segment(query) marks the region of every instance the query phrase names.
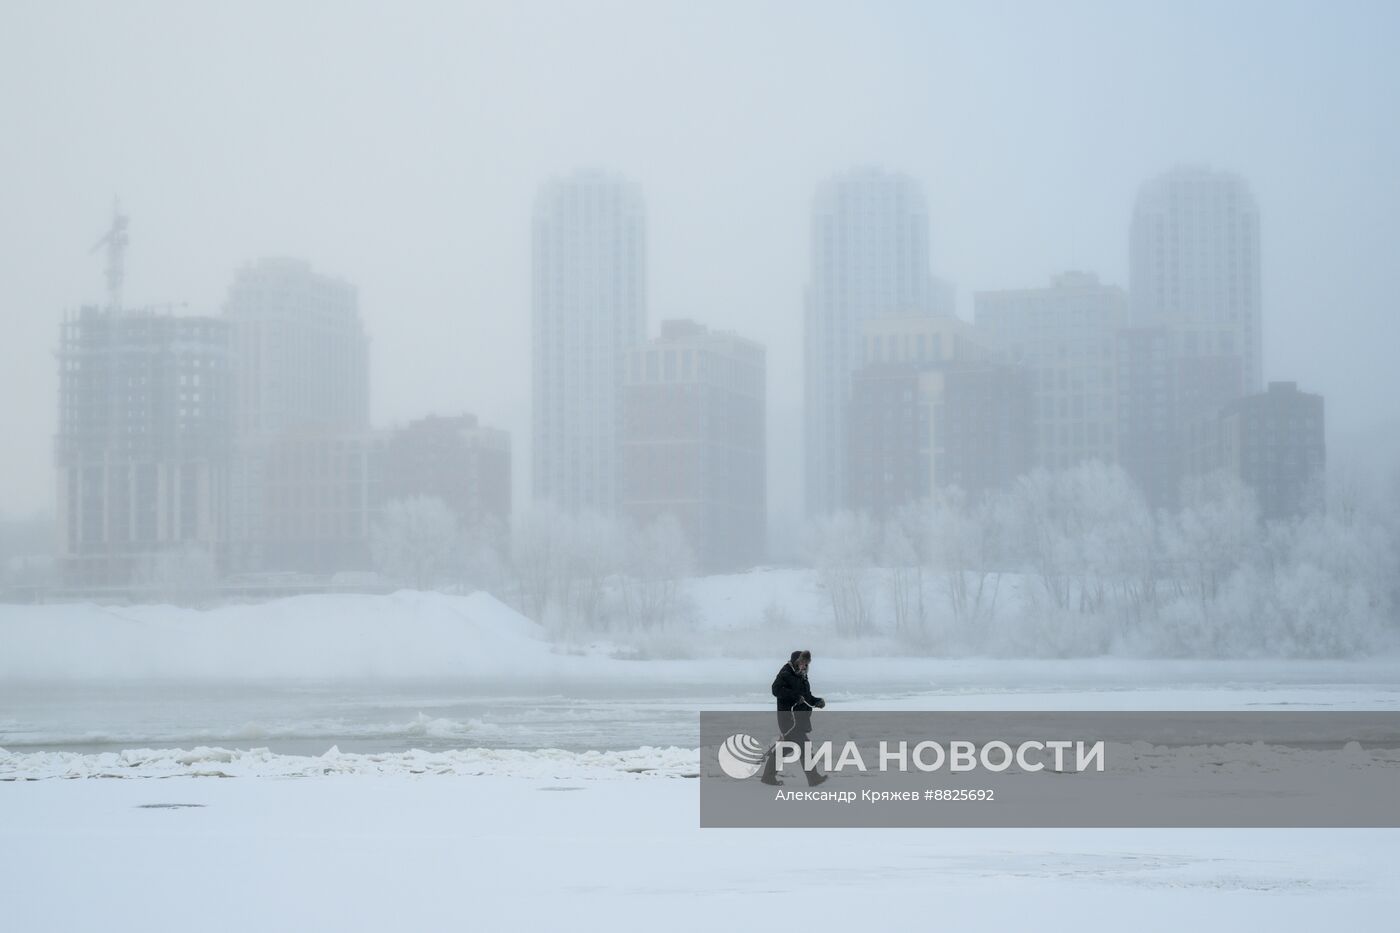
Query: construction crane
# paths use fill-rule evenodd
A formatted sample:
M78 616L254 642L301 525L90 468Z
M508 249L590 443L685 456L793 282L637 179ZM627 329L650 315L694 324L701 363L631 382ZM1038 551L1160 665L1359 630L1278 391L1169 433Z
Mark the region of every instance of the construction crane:
M129 218L122 210L119 200L114 200L112 223L110 229L99 238L90 249L89 255L105 245L107 252L107 266L106 273L109 310L117 311L121 309L125 253L128 242L127 230Z

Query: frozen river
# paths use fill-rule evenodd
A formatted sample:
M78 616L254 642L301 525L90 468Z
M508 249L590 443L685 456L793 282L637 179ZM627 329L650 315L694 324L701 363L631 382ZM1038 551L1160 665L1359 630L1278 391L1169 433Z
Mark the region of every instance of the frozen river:
M561 929L590 917L590 928L631 929L711 929L716 917L690 904L742 910L745 926L790 922L795 909L819 909L826 926L941 922L959 929L1008 929L1032 921L1038 929L1371 929L1383 927L1400 905L1393 878L1400 837L1394 830L815 830L798 834L777 830L701 830L697 824L697 781L676 779L693 770L700 709L766 708L774 663L720 660L576 665L569 677L398 681L0 682L0 740L13 778L0 784L0 886L16 929L107 929L120 917L154 930L198 925L209 930L443 927ZM813 666L813 687L839 709L1400 709L1400 665L1390 662L932 661L829 660ZM64 754L202 745L326 757L292 758L247 752ZM570 751L673 746L611 756L571 756ZM226 910L230 882L255 895ZM394 760L348 762L330 747ZM62 780L85 775L150 779ZM570 752L510 751L556 747Z
M348 753L466 748L616 750L652 746L697 747L699 710L767 708L770 666L748 661L640 662L602 677L453 681L411 681L97 682L0 682L0 746L14 752L46 751L101 752L127 748L264 747L285 754L320 754L333 745ZM963 661L901 660L835 660L813 666L813 686L836 709L1028 709L1400 709L1400 664L1392 661L1330 662Z

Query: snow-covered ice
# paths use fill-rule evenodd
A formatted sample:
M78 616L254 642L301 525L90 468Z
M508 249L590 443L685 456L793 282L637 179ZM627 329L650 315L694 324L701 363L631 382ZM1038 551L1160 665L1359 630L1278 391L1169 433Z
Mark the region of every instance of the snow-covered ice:
M0 887L7 929L94 931L125 929L226 931L271 930L610 930L817 929L1256 930L1381 929L1400 911L1400 888L1394 883L1400 833L1376 831L699 830L695 780L627 777L605 780L488 777L334 775L293 779L51 780L0 784Z

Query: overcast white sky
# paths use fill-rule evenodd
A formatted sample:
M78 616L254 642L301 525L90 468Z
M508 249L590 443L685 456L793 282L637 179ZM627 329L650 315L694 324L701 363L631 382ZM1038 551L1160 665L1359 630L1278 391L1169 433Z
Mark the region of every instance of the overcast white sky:
M1327 396L1333 438L1382 429L1399 437L1400 125L1400 4L1390 3L407 3L84 3L4 1L0 37L0 434L5 440L0 513L19 516L51 505L57 323L63 310L103 297L103 257L87 254L119 194L132 218L126 303L188 302L191 311L217 313L234 268L251 257L288 253L356 283L371 340L373 420L381 426L430 412L470 411L513 432L518 501L529 493L529 217L539 183L580 166L606 166L639 181L647 195L651 332L662 317L687 316L766 342L770 359L771 497L780 514L796 508L800 335L810 197L820 178L856 163L874 163L915 175L930 200L934 271L956 283L965 318L975 290L1044 284L1055 271L1079 267L1126 286L1128 212L1140 181L1180 161L1238 170L1252 182L1263 211L1265 379L1292 379Z

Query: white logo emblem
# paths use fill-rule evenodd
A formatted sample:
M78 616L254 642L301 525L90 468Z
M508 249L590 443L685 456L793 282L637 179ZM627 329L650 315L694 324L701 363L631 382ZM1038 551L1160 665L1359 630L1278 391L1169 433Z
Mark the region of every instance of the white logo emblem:
M765 757L765 749L756 739L747 734L740 733L729 736L718 749L718 758L721 768L728 777L742 780L752 777L762 768Z

